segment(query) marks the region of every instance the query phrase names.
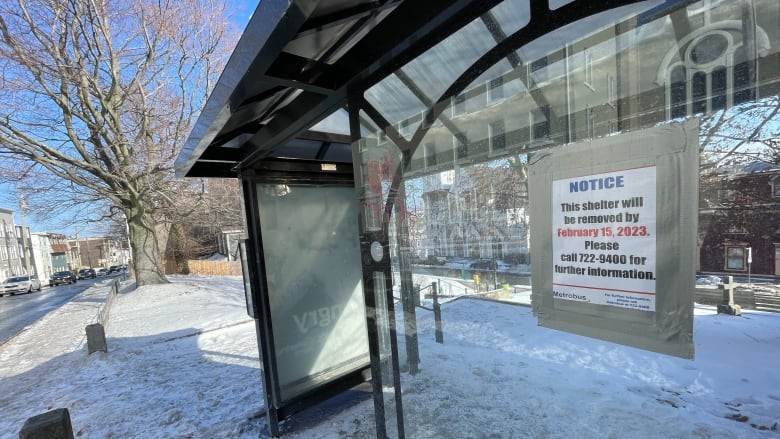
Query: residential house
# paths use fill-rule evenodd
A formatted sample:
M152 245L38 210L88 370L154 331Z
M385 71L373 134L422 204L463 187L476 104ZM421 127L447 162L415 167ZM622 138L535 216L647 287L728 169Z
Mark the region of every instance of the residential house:
M19 246L16 237L16 229L13 218L13 210L0 208L0 279L23 274L24 272L19 250Z
M701 271L744 275L749 274L780 275L780 165L754 161L744 164L721 166L702 178L700 192L700 224L699 231Z

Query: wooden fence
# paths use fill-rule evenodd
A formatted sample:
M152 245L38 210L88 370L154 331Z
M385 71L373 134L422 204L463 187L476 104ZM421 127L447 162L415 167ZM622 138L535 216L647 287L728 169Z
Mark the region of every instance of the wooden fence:
M241 276L242 272L240 261L221 261L199 260L188 260L189 274L194 275L220 276L224 275ZM178 274L175 262L171 260L167 260L165 266L166 270L166 274Z

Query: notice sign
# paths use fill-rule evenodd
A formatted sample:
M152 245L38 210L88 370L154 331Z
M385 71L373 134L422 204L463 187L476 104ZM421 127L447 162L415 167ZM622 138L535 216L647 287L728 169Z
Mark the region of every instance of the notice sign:
M693 306L698 218L699 138L698 120L692 119L553 148L530 158L528 174L532 284L532 306L541 326L684 358L693 358Z
M552 274L553 298L557 299L654 312L656 307L656 166L637 168L552 181Z

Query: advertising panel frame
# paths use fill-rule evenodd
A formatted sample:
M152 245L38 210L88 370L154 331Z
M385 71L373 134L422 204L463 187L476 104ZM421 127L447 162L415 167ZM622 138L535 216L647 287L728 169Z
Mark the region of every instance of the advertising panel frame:
M340 163L323 166L320 162L297 160L268 160L257 164L253 169L241 171L242 204L247 222L246 227L248 237L245 248L246 264L249 269L244 275L251 289L247 294L248 314L254 318L257 335L265 406L270 436L277 437L281 435L280 422L294 414L352 388L371 379L370 357L367 349L365 355L366 361L347 373L331 377L300 393L285 398L279 382L280 375L278 366L279 350L285 348L276 345L274 334L273 314L266 267L266 254L262 240L258 185L273 184L307 187L343 187L354 191L354 182L351 164ZM357 240L357 216L355 216L355 235L353 239ZM365 308L362 317L365 323ZM359 259L359 246L356 250ZM359 293L362 299L362 287Z

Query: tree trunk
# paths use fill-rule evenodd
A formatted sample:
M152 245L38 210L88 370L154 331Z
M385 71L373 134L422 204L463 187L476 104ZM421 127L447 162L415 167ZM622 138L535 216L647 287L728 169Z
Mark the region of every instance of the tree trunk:
M134 212L128 218L128 223L132 250L133 262L136 278L136 287L159 284L168 283L161 266L161 262L158 242L158 238L155 232L156 228L156 221L150 214Z
M188 256L186 252L185 234L182 225L179 223L174 223L171 228L171 236L169 236L169 241L172 237L173 241L173 256L176 266L176 274L190 275L188 263Z

